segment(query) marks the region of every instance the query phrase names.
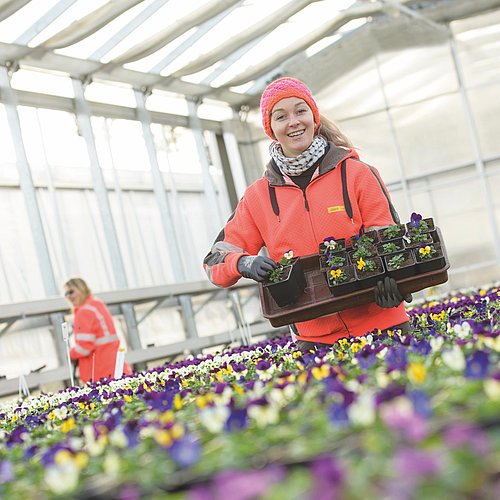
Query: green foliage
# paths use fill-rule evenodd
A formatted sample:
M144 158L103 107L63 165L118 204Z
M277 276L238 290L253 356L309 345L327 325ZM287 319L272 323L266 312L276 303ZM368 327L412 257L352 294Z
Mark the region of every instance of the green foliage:
M385 253L393 253L399 250L401 250L401 247L392 242L388 243L384 243L382 246L384 254Z
M404 256L403 252L392 257L388 262L389 266L391 266L393 269L397 269L401 267L405 260L405 254Z
M372 256L372 252L370 248L363 246L361 246L352 254L354 259L365 258L370 257Z
M393 239L397 237L402 233L400 225L391 225L382 231L383 236L388 239Z

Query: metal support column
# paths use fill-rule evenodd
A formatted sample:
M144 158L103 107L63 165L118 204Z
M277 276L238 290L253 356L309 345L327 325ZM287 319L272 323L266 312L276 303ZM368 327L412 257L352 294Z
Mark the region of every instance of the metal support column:
M20 187L24 197L32 233L38 262L45 292L47 297L59 295L56 283L40 212L32 177L23 142L21 128L17 108L17 100L10 84L10 77L8 68L0 65L0 87L15 150L20 182ZM52 334L59 363L64 364L66 354L65 349L58 331L57 318L50 317L53 325Z
M169 250L175 281L180 282L185 281L185 276L184 265L182 261L175 225L173 221L172 214L157 159L153 136L151 130L151 125L149 115L145 107L145 94L138 89L134 89L134 93L137 107L137 114L142 126L143 136L148 154L153 182L153 187L156 199L159 206L161 218L165 236Z
M176 282L182 282L186 280L186 276L179 246L179 242L169 203L163 181L163 178L158 164L149 115L145 107L145 94L138 89L134 89L137 107L137 113L142 125L143 135L148 153L153 180L155 194L160 210L166 240L169 248L172 265ZM179 302L182 309L186 332L189 338L197 338L198 334L190 296L179 296Z
M385 90L385 86L381 75L380 66L377 54L374 58L381 91L383 96L385 113L389 124L392 141L394 150L395 150L398 167L400 174L404 198L405 200L407 214L411 214L411 210L407 180L403 165L403 160L401 150L398 142L393 121L390 112L389 104Z
M500 236L495 213L495 209L489 189L485 171L485 166L481 155L480 144L470 104L464 82L462 69L457 54L455 39L451 33L450 39L450 47L453 61L459 86L459 90L466 118L467 125L474 154L474 160L485 204L486 211L493 237L497 263L500 264Z
M238 200L242 198L247 186L247 184L242 162L238 147L238 144L235 135L232 130L231 122L226 121L222 123L223 129L223 137L225 146L229 160L230 167Z
M201 122L197 114L198 102L195 98L187 98L188 109L189 113L189 121L195 140L198 152L198 156L202 167L202 174L204 191L207 201L207 209L208 215L206 219L211 225L211 232L215 238L223 224L223 219L218 209L217 197L215 187L209 171L210 167L205 147Z
M128 286L125 270L110 206L108 195L98 157L91 124L89 108L84 96L84 85L81 79L72 77L72 82L75 95L75 108L80 131L86 142L95 194L97 198L108 249L110 256L115 283L118 288L127 288ZM133 305L129 303L123 303L121 308L126 322L129 342L133 349L141 349L141 344Z

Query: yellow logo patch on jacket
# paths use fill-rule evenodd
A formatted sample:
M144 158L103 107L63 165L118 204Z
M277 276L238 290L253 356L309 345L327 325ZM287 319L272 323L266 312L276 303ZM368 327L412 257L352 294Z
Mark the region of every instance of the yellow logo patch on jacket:
M334 206L332 207L328 207L327 209L328 213L332 213L336 212L345 211L345 207L343 206Z

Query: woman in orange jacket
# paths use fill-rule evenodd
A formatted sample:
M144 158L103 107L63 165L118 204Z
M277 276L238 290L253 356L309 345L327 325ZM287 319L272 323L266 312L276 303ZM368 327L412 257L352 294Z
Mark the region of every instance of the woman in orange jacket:
M258 281L265 281L285 252L292 249L295 255L308 255L317 253L319 243L328 237L349 238L358 233L400 222L387 190L377 170L361 161L350 142L335 125L320 115L318 107L306 85L294 78L281 78L268 85L261 97L261 111L264 130L273 141L270 146L270 159L263 176L247 188L236 209L218 236L204 262L204 267L210 280L216 285L224 287L231 286L243 276ZM341 337L360 336L375 329L399 328L406 332L409 328L408 317L395 281L387 278L375 287L374 302L308 321L296 323L296 338L300 348L307 349L322 344L332 344ZM266 247L270 257L258 255L262 247ZM411 295L404 300L411 301Z
M71 278L64 285L66 297L73 306L74 316L73 329L75 344L70 350L71 359L78 360L79 372L79 377L82 383L94 382L102 378L110 378L114 376L116 360L120 342L117 335L112 315L102 300L93 297L91 291L85 281L80 278ZM132 374L130 367L125 361L123 374Z

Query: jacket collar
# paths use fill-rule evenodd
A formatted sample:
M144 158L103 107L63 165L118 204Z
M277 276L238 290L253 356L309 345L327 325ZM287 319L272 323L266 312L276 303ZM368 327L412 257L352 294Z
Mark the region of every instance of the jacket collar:
M345 157L353 157L358 158L357 153L352 149L347 149L336 146L331 142L328 142L329 147L327 152L320 161L318 174L313 176L314 179L318 176L323 175L330 171L335 169L342 161ZM263 176L268 180L271 185L278 186L282 186L290 183L289 178L283 175L272 159L271 159L267 165Z
M93 298L94 297L90 296L85 299L85 301L79 306L77 306L75 307L73 312L76 313L79 309L85 305L89 304Z

